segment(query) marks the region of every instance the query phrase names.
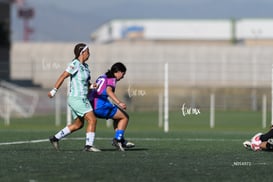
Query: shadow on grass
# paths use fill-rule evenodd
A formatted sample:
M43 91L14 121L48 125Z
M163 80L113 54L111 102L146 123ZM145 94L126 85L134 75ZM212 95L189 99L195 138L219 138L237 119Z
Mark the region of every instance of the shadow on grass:
M82 150L84 149L62 149L58 150L58 151L52 148L53 149L46 149L47 151L52 152L58 152L56 153L63 152L87 152L87 151ZM125 149L125 152L143 151L146 151L150 149L146 148L132 148L130 149ZM113 151L120 152L117 149L113 148L101 148L99 149L103 152L115 152ZM91 153L93 153L92 151Z
M150 149L144 148L132 148L130 149L125 149L126 152L140 151L146 151ZM110 148L112 149L100 149L103 151L117 151L117 149L116 149Z

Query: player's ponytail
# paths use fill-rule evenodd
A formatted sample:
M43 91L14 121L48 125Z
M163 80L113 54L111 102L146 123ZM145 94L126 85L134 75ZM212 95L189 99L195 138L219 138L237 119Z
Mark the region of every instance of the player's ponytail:
M127 70L124 64L120 62L116 62L118 63L113 64L111 68L112 69L110 69L105 73L108 78L113 78L115 77L114 74L115 73L119 71L123 72L127 72L125 71Z

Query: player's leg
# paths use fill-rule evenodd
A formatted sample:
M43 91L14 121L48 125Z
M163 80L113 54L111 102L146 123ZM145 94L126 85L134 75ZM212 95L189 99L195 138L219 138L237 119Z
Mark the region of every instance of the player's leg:
M125 113L126 112L119 110L121 109L117 109L117 110L114 116L113 117L114 123L114 127L116 131L119 130L126 130L129 120L129 119Z
M260 148L263 150L267 150L267 142L263 142L260 144Z
M123 144L125 140L124 139L124 133L126 128L128 124L129 117L127 113L124 111L123 111L116 106L111 103L107 104L105 104L95 109L94 110L95 115L100 118L111 119L113 119L113 126L115 131L115 135L113 141L113 146L115 146L118 150L123 151L124 151Z
M84 118L82 117L77 117L72 124L68 125L68 127L71 133L72 133L80 129L84 126Z
M113 111L115 112L113 116L112 115L113 123L113 127L115 131L119 128L119 129L123 128L125 130L127 127L129 120L129 116L126 111L125 111L121 109L116 106L115 105L116 110ZM121 124L120 122L121 120Z
M135 147L135 144L129 141L125 140L124 135L123 136L122 140L121 138L122 147L125 148L131 148ZM114 119L113 117L113 127L116 134L118 129L118 128L120 120L118 119ZM128 124L129 118L129 116L125 111L118 108L117 112L119 111L123 113L126 118L127 116L127 121L126 128L124 130L126 129ZM114 142L113 140L113 145L115 145Z
M266 133L261 135L260 138L261 141L266 141L271 138L273 138L273 126L271 126L271 129Z
M115 133L112 145L116 147L117 149L121 151L125 151L122 145L122 140L124 137L125 130L127 126L128 122L128 118L126 118L126 117L120 110L116 108L115 115L111 118L114 120L113 124L115 132Z
M101 150L96 148L93 146L95 137L96 128L97 120L93 111L93 109L91 105L89 100L87 99L82 99L83 105L81 105L81 113L84 113L84 118L87 122L86 135L86 141L84 149L84 151L97 152L101 151Z
M82 117L87 121L86 134L86 138L85 142L84 151L97 152L101 151L93 146L95 137L96 127L96 123L97 121L95 116L93 112L93 109L91 105L89 100L86 98L74 98L75 102L74 103L76 107L75 109L77 113L77 115Z
M273 139L271 138L267 141L263 142L260 144L260 148L263 150L273 151Z
M71 106L73 113L72 111L73 116L77 116L80 117L83 124L85 119L87 121L86 136L86 143L84 149L86 151L100 151L100 150L93 147L94 140L95 136L96 126L96 118L93 112L93 109L88 99L87 98L75 97L69 97L68 101L69 103L70 108ZM72 127L72 129L77 129L77 126L75 125L74 124L75 128Z
M129 121L129 116L125 111L118 108L117 108L116 112L112 118L114 120L113 125L115 131L115 135L113 141L113 146L115 146L118 150L123 151L124 151L124 148L131 148L135 146L135 144L126 140L125 141L124 134L126 129Z
M76 131L80 129L84 126L84 119L80 117L77 117L73 122L73 123L65 127L56 134L55 137L59 140Z
M50 137L49 139L51 143L56 150L59 150L59 140L60 140L68 135L73 132L82 128L84 124L84 122L83 118L78 117L75 112L71 108L72 112L72 115L74 119L74 122L71 124L65 127L54 135L55 136Z
M84 150L86 151L95 152L99 152L100 150L93 146L94 142L96 129L96 125L97 121L95 116L93 112L91 111L87 113L86 113L84 117L87 122L86 135L86 142Z
M267 142L266 146L267 150L273 151L273 138L270 138Z

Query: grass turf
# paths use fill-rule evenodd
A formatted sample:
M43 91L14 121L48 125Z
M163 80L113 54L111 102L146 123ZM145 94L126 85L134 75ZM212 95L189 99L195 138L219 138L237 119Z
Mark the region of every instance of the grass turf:
M261 129L261 112L216 112L216 124L214 129L209 129L209 113L202 113L197 116L184 116L176 112L170 113L170 133L164 133L162 128L158 128L157 113L130 113L131 121L125 136L135 143L136 147L125 152L115 151L111 145L111 139L113 135L112 128L105 128L105 121L99 119L97 131L95 145L104 151L97 153L82 152L85 133L84 129L74 133L61 142L61 151L56 153L46 139L64 126L64 121L60 127L54 126L54 116L38 116L27 119L13 119L10 126L4 126L2 120L0 124L0 181L69 181L247 181L269 181L271 178L269 174L273 163L271 152L254 152L246 150L242 147L242 142L258 132L264 132L268 129ZM21 144L14 144L15 141L26 141ZM31 140L39 142L31 144Z

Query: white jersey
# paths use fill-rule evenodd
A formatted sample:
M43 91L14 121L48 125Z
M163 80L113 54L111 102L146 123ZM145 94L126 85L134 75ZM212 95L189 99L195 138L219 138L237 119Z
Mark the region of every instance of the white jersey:
M66 72L70 73L70 91L69 96L80 97L87 97L89 86L90 76L90 72L88 64L84 63L82 64L79 60L75 59L68 65L67 69L66 67Z

